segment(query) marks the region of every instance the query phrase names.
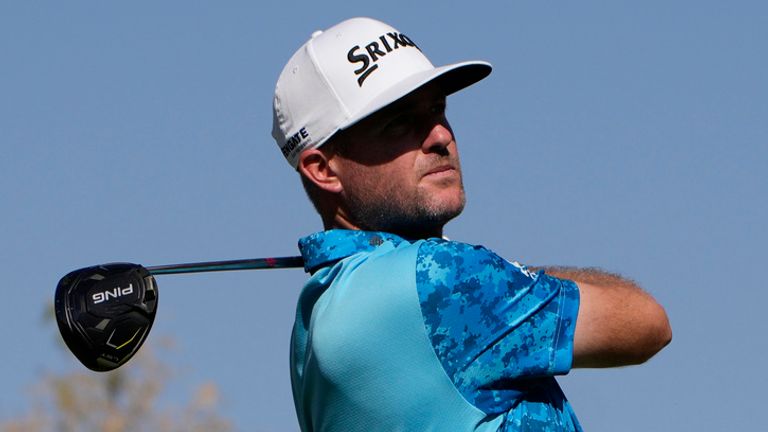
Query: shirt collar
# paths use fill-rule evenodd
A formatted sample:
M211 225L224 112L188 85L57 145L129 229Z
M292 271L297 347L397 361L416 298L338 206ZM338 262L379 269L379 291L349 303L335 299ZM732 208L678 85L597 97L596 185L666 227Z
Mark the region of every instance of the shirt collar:
M311 273L322 267L345 258L359 252L364 252L373 250L386 242L391 242L396 245L408 241L392 233L352 230L335 229L315 233L300 239L299 248L304 259L306 271Z

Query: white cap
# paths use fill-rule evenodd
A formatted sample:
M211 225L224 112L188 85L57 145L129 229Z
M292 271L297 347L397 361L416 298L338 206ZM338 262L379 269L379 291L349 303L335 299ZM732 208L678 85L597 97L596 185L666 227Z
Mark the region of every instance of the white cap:
M289 163L296 169L301 152L306 149L319 147L338 131L345 129L433 80L439 80L447 96L484 78L492 71L488 62L474 61L458 63L435 68L411 39L385 23L368 18L352 18L323 31L318 31L293 55L284 68L277 82L273 105L273 136Z

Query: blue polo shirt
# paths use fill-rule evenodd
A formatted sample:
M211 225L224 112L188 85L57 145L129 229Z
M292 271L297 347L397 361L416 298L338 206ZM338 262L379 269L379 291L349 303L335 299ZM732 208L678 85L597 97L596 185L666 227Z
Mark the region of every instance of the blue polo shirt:
M581 427L553 375L568 373L572 362L572 346L579 301L578 288L573 282L530 271L482 247L440 239L410 241L388 233L330 229L304 238L298 243L310 276L298 302L291 349L291 375L296 411L302 431L581 431Z

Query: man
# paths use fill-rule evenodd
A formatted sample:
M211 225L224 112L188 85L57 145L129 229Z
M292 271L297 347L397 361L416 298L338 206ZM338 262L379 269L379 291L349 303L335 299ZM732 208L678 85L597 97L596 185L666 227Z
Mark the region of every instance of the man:
M492 68L485 62L464 62L435 69L411 39L385 23L357 17L315 34L288 62L278 80L274 102L274 137L289 162L298 172L326 230L299 240L309 279L299 299L291 349L291 375L298 420L303 431L411 431L582 430L554 377L576 367L610 367L644 362L670 341L671 333L666 314L654 300L626 279L594 270L546 269L533 272L484 248L443 239L443 225L461 213L465 201L456 142L445 114L446 96L486 77Z

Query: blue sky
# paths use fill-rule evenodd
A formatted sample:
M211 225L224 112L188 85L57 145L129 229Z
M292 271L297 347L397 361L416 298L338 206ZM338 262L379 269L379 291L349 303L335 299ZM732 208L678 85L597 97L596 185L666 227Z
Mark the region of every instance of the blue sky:
M464 214L446 228L451 239L486 245L501 255L531 265L551 264L601 267L634 278L665 305L673 323L674 343L644 366L609 370L576 370L560 381L587 431L699 430L755 430L761 425L767 380L759 366L768 351L763 306L768 299L761 271L766 260L768 165L768 6L763 2L660 1L640 2L394 2L379 3L307 2L4 2L0 4L0 252L5 311L0 318L0 336L5 342L0 359L0 421L26 411L28 400L21 396L42 374L82 369L72 356L56 348L56 333L40 318L59 278L72 269L103 262L131 260L145 265L295 254L297 238L322 228L298 181L271 139L271 96L282 65L312 32L354 15L383 19L411 37L436 65L475 58L492 62L495 70L488 79L450 98L448 115L459 142L469 202ZM171 404L201 382L215 381L222 391L224 414L242 431L296 430L287 366L288 343L296 299L305 276L300 270L158 277L161 301L152 336L173 336L178 347L166 357L180 373L165 399Z

